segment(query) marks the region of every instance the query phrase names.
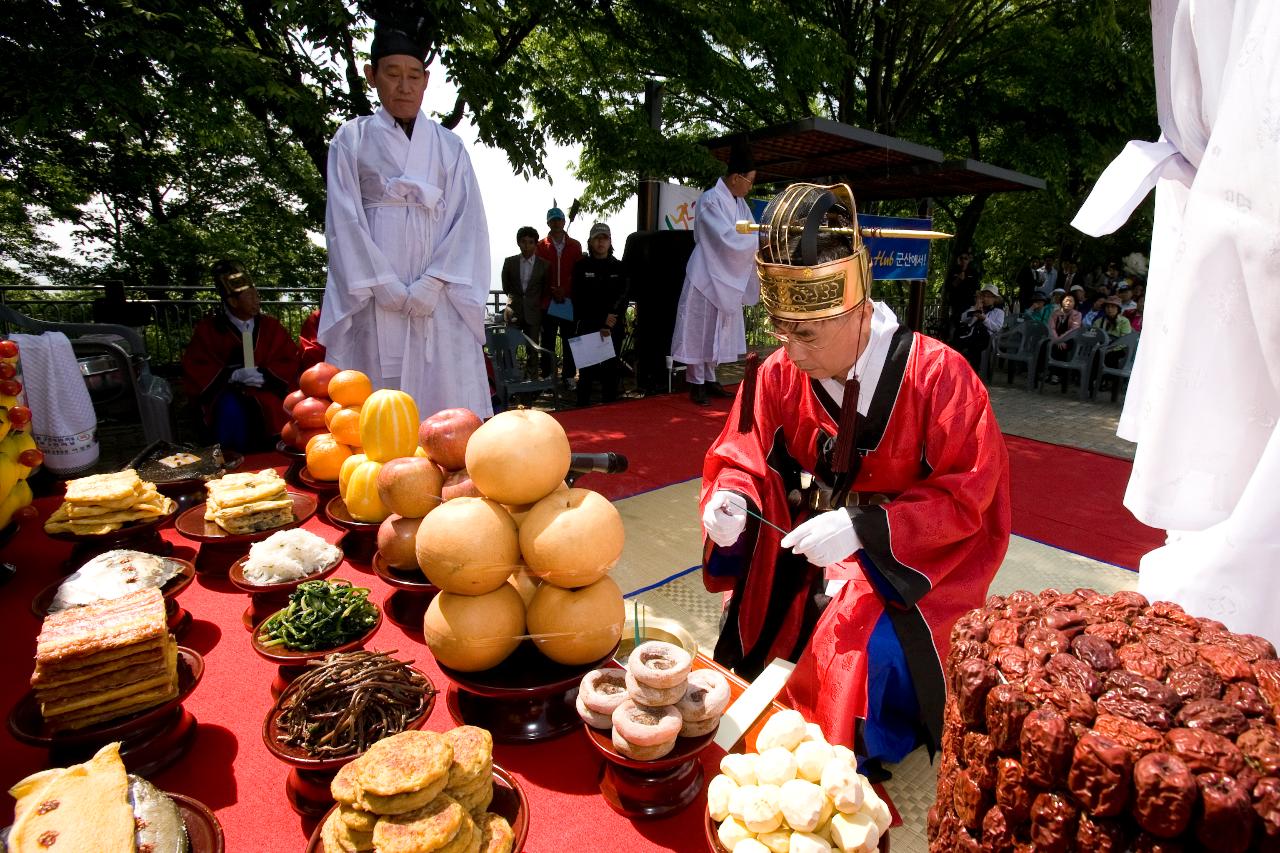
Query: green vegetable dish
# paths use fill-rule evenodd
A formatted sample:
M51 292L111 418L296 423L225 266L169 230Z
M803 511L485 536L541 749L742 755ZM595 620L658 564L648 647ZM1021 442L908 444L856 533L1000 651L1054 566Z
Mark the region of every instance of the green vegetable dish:
M351 582L342 580L330 581L319 580L303 582L290 594L288 606L272 616L261 626L258 636L259 643L265 650L280 646L297 651L314 651L336 648L363 635L376 624L378 613L376 605L368 600L370 589L351 586Z

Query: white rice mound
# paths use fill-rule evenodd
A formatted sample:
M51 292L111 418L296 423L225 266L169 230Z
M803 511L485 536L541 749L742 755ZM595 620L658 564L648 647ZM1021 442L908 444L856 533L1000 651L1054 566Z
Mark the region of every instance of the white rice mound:
M264 585L292 581L320 571L329 566L341 556L341 550L315 534L299 528L276 532L265 540L252 545L243 572L245 579L252 584Z

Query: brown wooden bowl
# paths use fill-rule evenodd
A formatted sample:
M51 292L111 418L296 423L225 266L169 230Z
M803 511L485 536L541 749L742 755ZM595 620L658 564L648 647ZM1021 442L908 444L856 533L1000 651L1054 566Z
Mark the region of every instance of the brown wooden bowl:
M294 650L281 647L264 647L259 638L262 626L274 613L255 626L252 635L252 648L259 656L273 663L283 666L303 666L309 661L323 658L331 653L349 651L363 647L373 636L381 626L383 619L382 609L375 603L371 601L377 612L375 623L364 634L336 647L320 650Z
M171 557L164 558L180 564L179 573L166 582L160 589L162 596L169 602L190 585L196 574L194 564L189 561ZM48 609L56 595L57 591L66 579L51 584L34 597L31 604L32 614L42 619L49 614Z
M44 721L34 691L28 691L13 708L8 719L9 732L18 740L29 745L48 748L75 745L93 744L104 745L114 740L126 740L177 709L194 690L201 680L204 670L203 657L194 650L179 646L178 651L178 693L174 698L156 706L115 719L84 728L70 731L52 731Z
M505 818L511 826L514 836L513 853L521 853L527 840L530 817L530 806L526 795L516 777L495 763L493 769L494 798L488 810ZM322 838L323 825L330 813L337 808L336 804L332 809L325 813L313 832L306 849L306 853L325 853Z
M106 533L93 535L83 535L64 532L50 532L46 531L45 535L54 540L82 545L86 545L107 550L104 546L131 541L157 529L172 518L177 509L168 513L128 523L117 529Z
M305 576L288 581L271 584L255 584L247 580L244 575L244 568L249 558L248 553L232 564L228 572L228 580L237 588L248 593L250 601L242 616L242 623L247 630L251 630L268 616L287 605L289 596L300 584L306 581L327 579L341 566L344 557L339 547L339 555L329 564L317 571Z
M383 607L390 621L410 633L422 635L424 615L432 599L439 593L439 589L427 579L419 569L399 570L391 567L379 552L375 552L372 561L373 573L394 590L383 600Z
M181 513L175 521L175 527L182 535L192 540L217 546L228 546L248 544L263 540L276 532L300 526L314 515L318 506L318 501L314 496L292 491L286 491L293 504L293 520L277 527L243 534L231 534L215 523L204 519L205 506L203 502Z
M340 483L336 480L321 480L312 475L308 467L304 465L299 471L297 477L300 484L321 496L337 494Z
M173 799L179 810L186 828L190 846L190 853L224 853L225 849L223 830L215 814L201 802L191 797L181 794L167 792L167 796Z

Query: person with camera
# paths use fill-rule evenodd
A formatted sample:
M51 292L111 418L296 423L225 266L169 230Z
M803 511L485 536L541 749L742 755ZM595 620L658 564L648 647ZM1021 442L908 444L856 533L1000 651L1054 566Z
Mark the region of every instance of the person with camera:
M1003 327L1005 314L1003 309L998 305L1000 294L998 288L993 284L987 283L978 293L973 306L961 314L957 333L952 345L966 357L975 371L979 368L982 353L990 346L993 336L998 334Z

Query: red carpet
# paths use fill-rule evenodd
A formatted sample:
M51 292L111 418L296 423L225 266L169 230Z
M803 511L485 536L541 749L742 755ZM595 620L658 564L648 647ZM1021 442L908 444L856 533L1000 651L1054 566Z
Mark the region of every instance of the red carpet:
M1062 549L1136 571L1140 555L1163 543L1162 533L1139 523L1121 503L1132 463L1115 457L1006 434L1010 460L1013 533ZM730 401L720 400L705 408L694 405L685 394L672 394L555 414L567 430L574 452L616 451L629 457L629 471L619 475L586 474L578 483L616 499L699 477L706 449L721 432Z

